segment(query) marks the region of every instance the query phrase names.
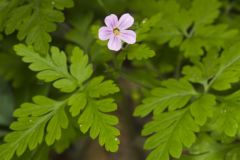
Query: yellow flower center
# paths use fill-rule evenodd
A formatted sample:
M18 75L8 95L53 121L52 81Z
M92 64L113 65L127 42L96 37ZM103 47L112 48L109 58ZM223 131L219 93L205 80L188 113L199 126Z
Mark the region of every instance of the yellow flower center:
M120 30L118 28L114 28L113 31L113 32L116 36L119 35L120 35Z

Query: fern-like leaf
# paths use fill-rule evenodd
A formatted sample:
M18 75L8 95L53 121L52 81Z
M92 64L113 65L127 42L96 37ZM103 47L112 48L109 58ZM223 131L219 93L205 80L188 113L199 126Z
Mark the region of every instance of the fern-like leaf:
M61 132L63 128L67 128L68 124L68 119L66 116L64 109L66 102L62 101L55 101L46 97L41 96L37 96L33 98L33 103L25 103L18 109L13 114L19 119L11 124L11 129L14 131L10 133L3 139L6 143L0 146L0 156L5 160L10 160L14 153L19 156L23 154L27 149L32 150L34 149L45 140L47 144L52 145L55 140L59 140L61 137ZM45 128L47 128L47 132L45 135Z
M178 160L236 160L240 158L240 148L239 144L223 144L218 142L211 137L205 134L201 134L198 139L197 141L190 150L189 153L190 151L189 155L184 155Z
M37 53L36 53L32 47L28 47L24 45L20 44L15 46L15 50L17 54L23 57L23 61L27 63L31 63L29 67L30 69L34 71L38 71L37 78L43 80L47 82L53 82L54 80L53 86L59 89L63 92L70 92L74 91L77 87L82 85L82 83L92 75L92 66L88 64L88 57L84 56L81 50L77 48L74 49L72 59L72 63L70 69L71 73L69 73L67 66L67 61L65 53L60 51L58 48L54 47L51 48L51 56L43 57Z
M176 158L179 158L182 152L184 146L189 148L195 141L196 137L194 133L195 132L199 131L199 127L198 126L193 119L190 113L189 109L181 109L183 110L172 111L164 113L154 116L153 120L147 124L145 126L142 133L144 135L151 135L146 141L144 148L152 151L147 158L147 160L168 160L170 159L170 155Z
M172 111L173 110L184 107L188 102L191 98L192 96L197 94L191 84L184 80L176 80L172 79L166 81L162 83L163 87L153 89L151 92L151 96L143 100L143 104L142 104L136 108L134 115L143 117L153 111L155 113L160 113L166 109L167 108Z
M214 25L212 24L218 16L219 12L220 4L218 0L193 0L190 9L183 8L176 0L169 0L167 1L160 1L160 12L153 16L142 25L138 32L144 34L140 36L140 40L145 40L154 41L160 44L169 43L169 47L174 47L179 46L181 51L183 51L186 57L197 57L204 54L203 47L207 50L214 48L220 48L228 45L230 41L234 40L235 36L237 35L238 31L233 29L228 29L228 25L222 24Z
M215 96L208 94L204 95L203 95L196 100L189 106L191 111L191 113L195 119L196 122L200 125L204 125L206 122L208 117L212 117L213 113L213 108L216 102L215 101Z
M83 112L80 116L78 122L80 124L80 128L83 133L85 133L89 130L91 138L95 139L98 135L99 137L99 141L100 145L105 145L106 150L113 152L117 152L118 148L119 141L117 137L120 133L118 129L117 129L112 126L118 124L118 119L114 116L106 114L106 113L110 112L115 111L117 107L113 100L114 99L104 99L102 100L89 100L85 110Z
M240 110L240 91L238 91L232 94L224 97L221 97L219 106L215 107L214 110L215 113L210 124L212 130L214 130L220 133L223 133L227 135L228 136L233 137L240 133L240 116L239 118Z
M123 54L126 54L128 59L131 60L141 60L150 58L155 56L155 54L154 50L152 50L146 45L142 45L134 44L136 45L129 46L129 47L125 49Z
M49 43L52 39L49 33L56 30L56 22L64 22L64 14L60 11L67 7L73 7L73 0L53 0L55 1L42 0L26 1L28 0L17 1L13 1L6 1L0 5L4 6L4 9L0 11L1 18L5 21L0 23L1 27L5 29L5 34L10 34L14 32L14 31L18 31L17 36L19 40L26 40L27 44L33 45L36 50L42 53L47 53L49 47Z
M228 49L223 52L222 55L219 60L220 65L218 70L213 78L209 84L211 87L217 90L225 90L231 88L231 84L239 81L240 76L240 49L239 44L237 44Z
M70 66L67 65L67 59L64 52L61 52L58 48L54 47L51 48L51 56L47 55L45 58L39 54L31 47L20 44L15 46L15 50L18 55L22 56L24 62L30 63L29 68L34 71L38 71L37 78L49 82L53 82L54 87L59 88L63 92L71 93L68 99L66 99L67 103L70 107L69 110L72 116L74 117L78 116L78 120L80 128L83 133L89 132L91 137L94 139L98 137L100 145L105 145L106 150L113 152L117 151L119 143L117 136L119 135L119 131L115 126L118 122L117 116L109 115L106 113L115 111L117 109L117 105L112 98L106 98L107 95L114 94L120 90L112 80L104 80L104 76L101 76L90 78L93 72L92 65L88 63L88 56L83 54L82 50L78 48L74 48L72 53ZM53 145L54 140L60 138L60 127L64 128L66 124L62 121L61 117L64 117L65 112L58 112L58 116L54 117L49 123L49 127L47 129L46 141L48 145ZM54 134L56 138L54 139Z

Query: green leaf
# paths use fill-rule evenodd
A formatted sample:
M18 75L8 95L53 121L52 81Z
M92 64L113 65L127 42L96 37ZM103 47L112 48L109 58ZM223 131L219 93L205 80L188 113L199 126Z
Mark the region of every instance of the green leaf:
M3 31L5 26L4 26L6 21L8 17L7 18L8 13L16 7L20 1L13 1L4 0L0 1L0 7L1 5L0 9L1 7L0 16L0 31Z
M215 104L215 96L208 94L204 95L203 95L192 103L189 107L190 107L191 114L192 114L197 124L202 125L204 125L206 122L208 117L212 117L213 109L213 108Z
M14 160L49 160L49 147L45 145L41 145L41 146L34 150L32 152L28 151L21 156L20 157L16 156L13 157Z
M100 77L96 77L90 80L86 88L86 92L88 92L88 95L93 98L98 98L102 96L106 96L110 94L115 94L113 93L119 92L119 88L114 83L112 80L103 81L104 79L104 77L102 76L98 76Z
M73 49L70 67L67 66L67 59L64 52L59 51L59 49L55 47L51 47L51 56L42 57L31 48L33 47L27 47L21 44L14 47L18 55L23 56L23 61L31 64L29 68L40 73L36 77L47 82L53 82L53 86L60 89L63 92L73 92L66 101L70 107L70 114L74 117L79 115L79 123L84 127L81 127L81 131L85 133L90 129L90 136L94 139L98 136L100 145L105 145L106 150L113 152L118 151L119 140L116 138L119 134L119 130L113 126L119 122L116 116L105 114L116 110L117 106L113 101L113 99L101 99L101 97L110 95L119 91L119 89L113 81L109 80L104 81L104 77L102 76L96 77L88 80L92 74L93 70L92 65L88 63L88 56L84 55L82 51L78 48ZM56 112L49 122L47 128L46 143L51 146L56 140L60 140L61 136L61 129L67 128L68 124L67 117L63 107L63 109ZM41 108L37 107L33 108L33 114L46 114L46 110L42 105ZM25 114L23 111L18 115L30 114L29 113L28 107Z
M2 25L4 26L6 34L10 34L14 32L14 31L18 31L17 37L20 41L25 39L27 44L33 45L36 50L42 53L46 54L49 47L49 43L52 39L49 33L56 30L56 22L64 22L64 15L59 9L63 10L64 8L73 6L73 1L71 0L65 1L67 0L56 0L52 1L44 0L38 0L34 1L15 1L3 3L2 5L7 8L9 7L9 10L0 10L0 16L1 14L5 21ZM7 12L5 13L1 13L2 12Z
M202 26L201 27L197 26L194 30L194 34L183 42L180 47L180 50L184 51L185 56L189 57L193 57L196 55L201 55L205 52L202 49L203 46L206 50L209 50L213 48L216 48L221 49L221 48L226 46L229 41L233 40L233 38L237 35L238 31L236 30L230 30L227 25L223 24L218 24L220 25Z
M202 61L198 60L194 61L194 65L191 66L187 65L183 68L182 72L187 80L188 80L195 83L199 83L203 85L207 85L208 81L214 76L216 72L219 67L218 52L218 50L213 50L209 52L208 53L205 58L204 56L202 59Z
M198 139L197 141L190 150L190 154L181 157L180 160L236 160L240 158L240 151L239 153L240 146L237 144L222 144L217 142L211 137L207 135L203 134L201 134Z
M112 98L99 99L104 96L115 93L119 91L118 87L112 81L108 80L109 81L103 81L104 78L102 76L91 79L86 85L85 90L78 92L70 97L68 103L70 106L70 111L73 117L79 115L78 122L80 126L80 130L84 133L89 132L91 138L95 139L98 137L100 145L102 146L104 145L107 151L114 152L118 150L119 141L117 137L120 134L118 129L114 127L118 122L118 118L115 116L107 114L107 113L115 111L118 107ZM92 99L96 97L98 99Z
M87 98L85 94L83 93L78 93L74 95L69 98L69 102L68 103L71 107L70 106L70 111L72 115L72 116L76 116L79 115L80 111L86 106L87 102Z
M69 128L62 131L62 137L64 137L59 140L55 142L54 147L55 151L60 154L61 153L63 153L66 149L70 147L71 143L73 143L76 139L78 135L75 129L74 130L74 126L71 126L71 123L69 127L67 127Z
M66 129L68 126L68 119L63 107L62 108L55 112L54 116L51 119L48 124L47 130L46 141L47 145L51 145L56 141L54 140L58 140L60 139L62 135L61 136L62 132L62 129Z
M143 104L139 105L136 109L134 113L135 116L138 116L143 117L147 115L153 111L155 114L160 113L166 109L167 108L171 111L184 107L189 101L192 97L193 96L197 94L190 83L189 83L185 80L179 80L169 79L171 80L164 81L162 84L163 87L153 89L151 92L151 96L143 100Z
M4 139L5 143L0 146L0 156L5 160L10 160L13 156L15 152L17 156L22 155L27 149L28 147L31 152L34 149L45 140L50 146L53 142L61 137L61 132L62 128L66 128L68 125L68 120L65 114L64 110L65 102L55 101L46 97L42 96L37 96L33 98L33 103L25 103L18 109L14 113L15 117L18 117L17 121L13 122L11 125L12 132L6 135ZM44 132L47 127L47 133ZM47 138L44 138L45 133Z
M142 21L139 28L136 30L137 34L137 41L141 41L147 38L148 35L152 28L154 28L156 24L157 25L162 19L162 15L159 13L154 15L148 19L147 18Z
M52 2L52 6L53 4L55 8L56 7L58 9L63 10L65 8L69 8L73 7L74 3L72 0L55 0L53 1Z
M78 122L80 124L80 128L83 133L86 133L89 129L89 131L91 138L96 139L94 138L99 137L99 142L101 146L105 145L106 150L112 152L116 152L118 149L119 141L117 137L118 135L119 137L120 133L118 129L112 126L117 124L119 119L115 116L110 115L106 114L106 113L114 111L117 109L117 106L111 98L107 98L109 99L95 100L89 100L88 103L83 112L80 116Z
M190 14L191 14L193 19L196 26L200 26L213 23L215 19L219 16L220 11L219 10L220 6L221 6L219 1L217 0L194 0L192 3L192 8L190 10Z
M201 83L204 87L206 91L212 88L220 91L229 89L232 87L232 83L235 83L239 81L240 69L239 71L240 61L240 56L239 50L240 52L239 44L236 44L229 48L226 48L221 54L221 56L219 56L218 50L213 50L209 52L208 52L207 56L203 58L202 62L199 62L199 60L196 60L194 66L185 66L183 70L183 74L185 75L185 78L193 82Z
M169 42L169 46L174 47L180 45L183 40L188 28L191 24L191 20L188 14L185 10L182 10L179 4L174 0L169 0L167 1L163 1L159 3L161 3L160 12L158 15L160 14L161 15L161 19L153 28L148 37L152 39L157 39L157 42L162 44L163 43Z
M158 14L154 15L148 20L145 22L150 24L141 25L144 28L137 32L144 34L140 36L140 40L145 40L156 43L160 44L169 43L169 47L174 47L179 46L185 57L189 57L193 58L201 56L204 52L203 48L209 50L215 48L221 49L221 48L226 46L231 45L231 43L236 37L238 33L238 30L230 29L225 24L221 24L213 25L214 21L218 17L219 13L220 4L218 0L193 0L191 6L186 8L181 6L174 0L170 0L158 2L161 4L159 9L160 11Z
M233 137L240 133L240 116L239 118L240 112L240 91L238 91L232 94L221 98L221 102L214 110L215 113L211 123L210 122L211 129L212 129L218 132L226 134L228 136Z
M32 47L28 47L22 44L19 44L14 47L15 50L18 55L23 57L23 61L27 63L31 63L29 67L30 69L34 71L38 71L37 78L43 80L47 82L50 82L55 81L53 85L57 88L61 90L63 92L71 92L77 88L77 83L75 79L68 71L65 52L60 52L59 48L53 47L51 49L52 56L47 56L46 58L41 56L36 52L34 51Z
M94 39L94 37L93 35L89 30L91 28L91 24L94 18L94 16L93 12L88 12L80 13L79 10L77 10L68 16L69 23L71 24L72 28L66 33L65 38L70 41L80 46L85 51L89 50L90 46L92 50L94 44L92 43ZM99 54L95 52L94 52L94 54ZM97 35L98 34L93 34L95 35ZM103 56L102 53L101 56Z
M240 48L239 44L237 44L225 50L219 60L220 64L220 65L217 70L215 75L212 79L209 84L209 87L211 87L217 90L225 90L231 88L231 84L239 81L240 76L240 68L239 70L240 64Z
M126 54L128 59L131 60L138 60L147 59L155 56L155 52L148 47L149 46L143 45L135 44L133 45L132 45L128 47L125 49L123 54Z
M72 57L71 58L71 63L72 63L70 67L71 74L77 79L79 87L80 86L81 86L83 82L89 78L92 75L93 69L91 64L88 64L88 56L83 54L83 51L78 48L74 48Z
M184 109L180 110L162 113L154 117L152 121L146 124L142 132L143 136L151 135L145 142L144 148L148 150L152 150L148 156L146 160L169 160L171 154L174 158L178 158L182 155L183 146L188 147L188 148L195 142L196 138L194 132L198 132L199 128L193 119L188 109Z
M59 50L58 48L54 47L51 48L51 56L43 57L33 50L33 49L34 48L25 46L25 45L20 44L15 46L15 50L18 55L23 57L23 61L27 63L31 63L29 67L30 69L34 71L38 71L37 78L46 82L53 82L54 80L53 86L59 89L63 92L73 92L76 88L81 87L83 82L88 79L92 74L93 70L92 67L93 66L88 64L88 58L85 54L84 56L83 53L79 48L74 48L71 60L70 72L69 74L67 63L67 59L65 53Z

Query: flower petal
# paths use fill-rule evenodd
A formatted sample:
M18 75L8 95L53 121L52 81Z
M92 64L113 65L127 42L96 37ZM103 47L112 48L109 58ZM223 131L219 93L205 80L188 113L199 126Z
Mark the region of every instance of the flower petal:
M113 29L117 26L118 22L118 19L116 15L114 14L112 14L108 16L105 18L105 23L107 26L112 28Z
M119 29L123 30L128 28L132 26L134 22L134 18L128 13L125 13L127 14L122 15L119 20L118 25Z
M125 42L129 44L133 44L136 43L136 33L134 31L130 30L122 30L120 35L120 39Z
M108 40L113 33L112 29L109 27L102 27L99 29L98 36L100 40Z
M114 35L113 34L110 38L109 42L108 43L108 48L111 50L115 51L119 51L121 49L122 45L121 39L118 37Z

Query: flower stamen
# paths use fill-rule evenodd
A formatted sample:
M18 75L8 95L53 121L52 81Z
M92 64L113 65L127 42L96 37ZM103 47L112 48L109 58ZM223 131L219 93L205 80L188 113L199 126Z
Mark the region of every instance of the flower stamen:
M120 30L118 28L114 28L113 31L114 35L118 36L119 34L120 36Z

